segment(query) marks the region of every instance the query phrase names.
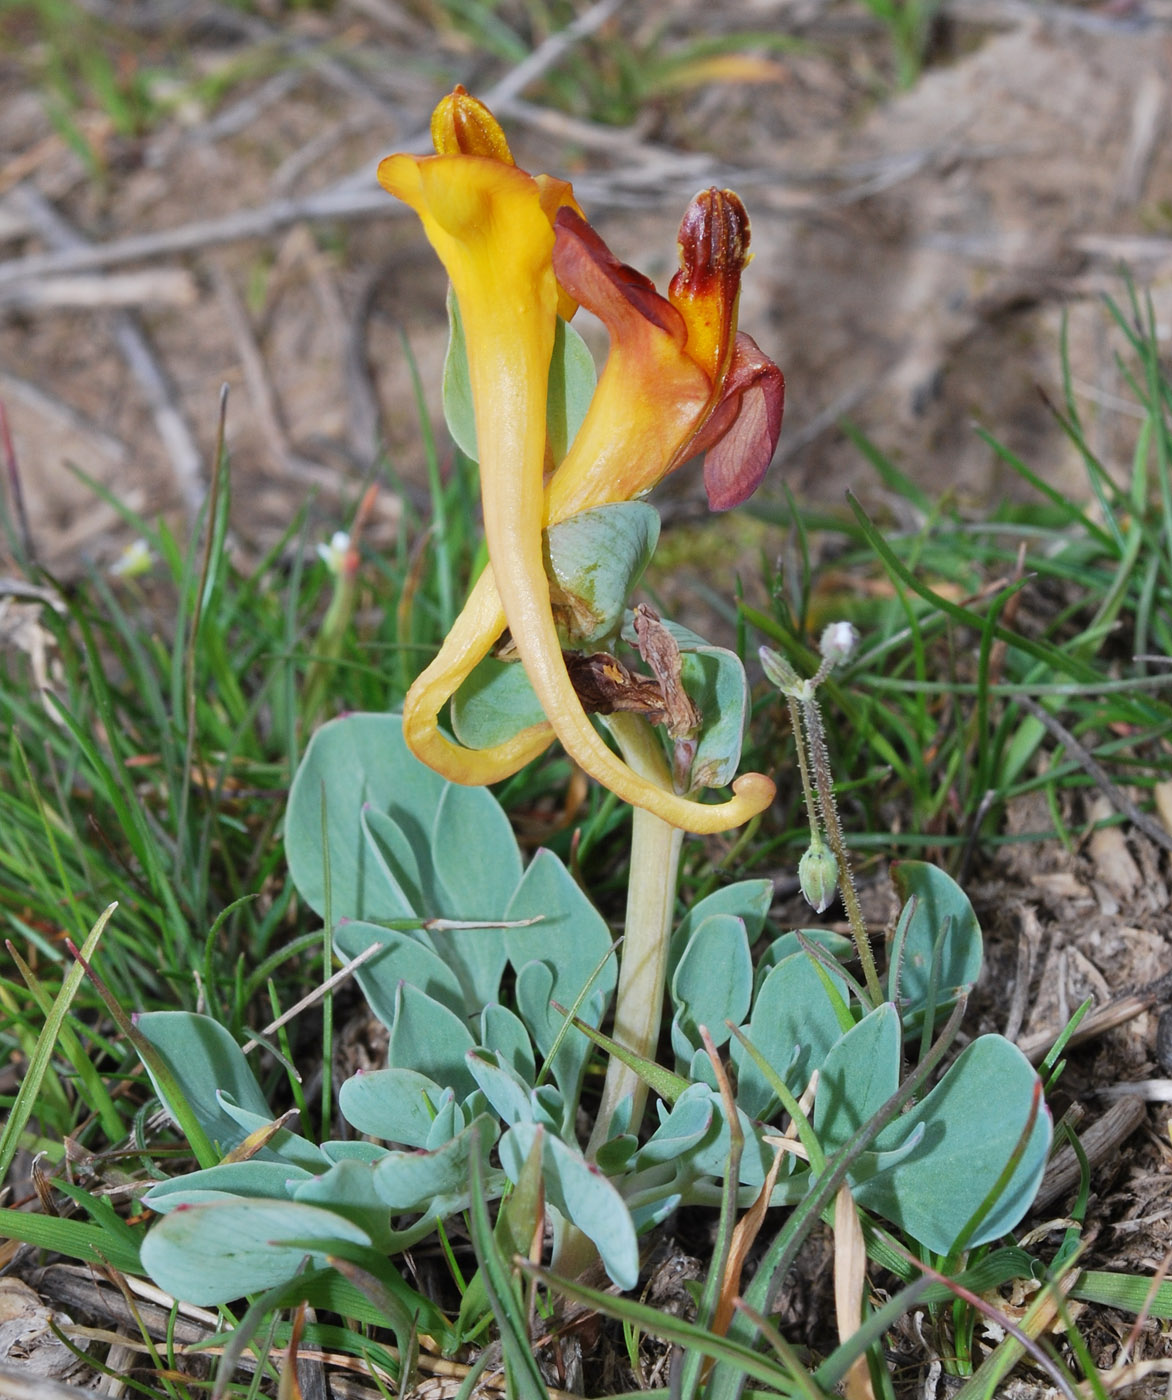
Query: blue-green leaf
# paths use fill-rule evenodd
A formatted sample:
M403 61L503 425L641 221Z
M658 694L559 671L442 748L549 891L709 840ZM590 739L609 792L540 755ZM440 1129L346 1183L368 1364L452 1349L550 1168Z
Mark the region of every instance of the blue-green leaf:
M490 1115L481 1115L460 1133L432 1151L390 1152L373 1170L374 1186L380 1197L392 1211L408 1211L433 1206L437 1199L445 1200L444 1215L461 1209L467 1204L470 1173L470 1154L477 1149L485 1161L500 1128ZM503 1183L500 1172L491 1172L486 1168L486 1180L492 1184L495 1194Z
M358 968L354 974L371 1010L388 1029L393 1025L396 992L400 983L406 981L459 1015L464 1010L464 996L456 975L436 952L413 933L391 930L361 921L340 923L335 932L334 945L339 955L350 961L375 943L383 945L387 952L377 954Z
M199 1305L214 1305L272 1288L295 1276L307 1256L319 1267L323 1267L335 1241L370 1246L368 1234L332 1211L294 1202L241 1199L172 1209L146 1236L141 1252L143 1266L155 1284L182 1301ZM320 1241L320 1249L307 1250L304 1241ZM281 1242L297 1240L296 1246Z
M428 897L425 872L431 869L430 850L433 815L447 783L413 756L403 740L401 717L393 714L351 714L323 725L311 739L292 783L285 825L286 853L292 878L305 901L323 918L326 910L326 873L328 864L331 917L378 921L405 917L403 888L388 881L386 860L374 858L366 831L389 846L386 827L362 822L365 807L392 818L412 852ZM454 911L426 907L413 912L457 917ZM328 843L328 863L323 850L323 829Z
M413 1069L433 1080L444 1088L451 1088L461 1100L476 1088L464 1059L475 1043L464 1022L441 1004L407 983L402 983L397 990L394 1020L388 1044L387 1058L389 1067Z
M905 860L894 863L890 871L901 901L917 900L904 945L900 967L899 995L905 1027L922 1024L933 975L933 961L937 958L935 1013L945 1011L955 1002L958 991L974 985L980 975L983 953L981 931L971 904L961 888L947 873L926 862Z
M683 916L672 935L669 950L668 980L669 986L679 961L695 929L708 917L718 914L728 914L739 918L744 922L750 946L761 936L773 897L773 883L768 878L735 882L717 889L692 906ZM798 951L796 945L791 951Z
M290 1196L297 1185L312 1178L312 1172L282 1162L254 1160L225 1163L154 1184L143 1197L143 1203L159 1214L166 1214L180 1205L196 1203L215 1198L236 1198L277 1199Z
M901 1065L901 1040L899 1016L893 1004L885 1003L871 1012L830 1048L822 1064L815 1100L813 1126L827 1156L844 1144L860 1126L876 1113L898 1088Z
M918 1104L882 1132L873 1145L879 1151L895 1149L917 1131L923 1134L914 1149L894 1166L855 1187L858 1203L902 1227L914 1238L938 1254L949 1253L1011 1159L1028 1122L1039 1081L1035 1071L1018 1048L1003 1037L986 1034L965 1048L937 1086ZM994 1240L1014 1227L1027 1211L1040 1183L1050 1146L1052 1127L1049 1111L1041 1104L1019 1163L1005 1189L967 1241L968 1248Z
M492 1003L484 1008L481 1017L481 1044L514 1072L527 1085L533 1085L536 1071L532 1043L524 1023L512 1011L498 1003Z
M769 973L758 992L745 1034L792 1091L799 1096L842 1033L835 1010L812 960L803 952L784 960ZM750 1116L762 1117L774 1102L773 1091L739 1042L734 1041L729 1052L738 1071L738 1102ZM833 983L847 996L846 980L830 973Z
M391 1229L391 1212L376 1190L374 1178L375 1165L347 1159L337 1163L327 1171L296 1184L292 1192L294 1200L323 1207L343 1217L367 1233L374 1248L386 1254L393 1250L393 1233Z
M505 1134L500 1143L500 1159L511 1181L519 1180L527 1159L540 1133L542 1137L545 1190L548 1202L595 1243L606 1272L621 1289L632 1289L638 1281L639 1259L635 1229L625 1203L615 1186L584 1158L580 1150L545 1132L535 1123L518 1123Z
M459 742L469 749L490 748L509 740L522 730L543 722L546 714L519 661L507 662L488 656L477 665L456 692L451 704L452 728Z
M137 1028L165 1059L195 1117L211 1141L224 1154L243 1141L247 1133L217 1099L218 1089L230 1094L233 1102L267 1122L274 1118L241 1049L225 1028L208 1016L182 1011L146 1012L136 1019ZM261 1155L271 1158L277 1155L263 1148Z
M548 528L546 538L555 610L565 645L571 648L589 647L615 635L622 627L628 600L653 555L661 527L657 511L645 502L627 501L597 507L580 512Z
M731 1033L725 1021L740 1025L749 1011L753 978L753 970L745 924L741 919L729 914L714 914L703 920L692 935L672 977L671 994L677 1008L680 1027L693 1049L700 1048L699 1026L706 1026L716 1046L724 1045Z
M339 1106L344 1117L358 1131L388 1142L402 1143L414 1147L423 1147L428 1139L431 1124L444 1091L434 1080L408 1066L360 1073L345 1081L339 1092Z
M734 652L723 648L706 647L681 652L681 679L685 690L701 712L703 721L696 739L697 747L690 769L690 782L697 787L722 787L732 782L738 770L749 710L749 688L743 665Z

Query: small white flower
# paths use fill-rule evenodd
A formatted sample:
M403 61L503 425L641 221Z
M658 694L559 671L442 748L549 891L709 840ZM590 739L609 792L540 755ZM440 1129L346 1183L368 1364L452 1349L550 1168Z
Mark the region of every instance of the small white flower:
M336 576L340 574L344 566L345 560L350 548L350 537L347 532L339 530L335 532L328 543L317 543L316 550L319 557L325 564L331 575Z
M822 658L833 666L848 660L859 642L859 633L853 625L845 621L830 623L823 631L820 640L820 651Z
M109 567L110 576L116 578L135 578L149 572L155 561L155 557L145 539L140 537L124 548L118 557Z

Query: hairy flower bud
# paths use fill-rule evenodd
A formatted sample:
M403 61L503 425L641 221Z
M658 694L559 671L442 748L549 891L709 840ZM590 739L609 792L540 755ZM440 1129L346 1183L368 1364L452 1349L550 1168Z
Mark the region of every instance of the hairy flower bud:
M830 623L823 631L820 640L820 653L823 659L832 666L840 664L850 658L858 644L860 634L853 625L845 621Z
M835 897L838 875L838 866L836 858L820 834L815 833L807 850L801 859L798 872L801 891L804 897L817 913L824 913Z
M779 653L765 646L760 646L758 654L763 670L768 681L779 689L783 695L801 701L809 698L811 692L809 682L800 677L786 658Z

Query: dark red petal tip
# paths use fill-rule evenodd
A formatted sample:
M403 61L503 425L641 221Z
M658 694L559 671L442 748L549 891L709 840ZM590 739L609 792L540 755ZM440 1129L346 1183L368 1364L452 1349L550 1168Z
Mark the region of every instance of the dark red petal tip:
M749 498L761 483L773 456L780 432L784 408L785 379L778 365L764 355L750 337L741 332L736 339L733 361L724 385L724 398L695 443L701 448L711 443L704 462L704 480L710 508L715 511L728 510Z
M696 195L686 211L679 229L681 269L672 282L672 295L704 295L715 280L728 283L735 289L749 257L750 227L748 215L740 198L732 190L719 190L713 187Z

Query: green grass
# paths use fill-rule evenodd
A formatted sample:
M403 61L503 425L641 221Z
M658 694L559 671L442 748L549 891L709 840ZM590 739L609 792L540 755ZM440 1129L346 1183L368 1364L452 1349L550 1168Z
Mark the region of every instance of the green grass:
M920 519L915 530L887 531L852 500L849 517L834 522L834 592L826 593L810 563L809 523L799 510L755 511L788 531L782 573L762 568L772 608L741 606L740 625L782 651L799 670L813 671L821 626L840 617L855 622L863 638L858 654L824 686L834 759L856 844L913 851L927 844L958 855L971 841L1001 842L1006 804L1040 788L1048 798L1052 822L1037 836L1065 835L1061 790L1093 783L1081 757L1068 751L1022 698L1038 701L1122 784L1148 791L1172 774L1170 674L1158 658L1172 654L1172 437L1169 382L1161 370L1151 313L1133 296L1127 304L1106 303L1121 336L1120 368L1142 416L1128 473L1114 476L1093 454L1073 391L1054 413L1085 464L1088 506L1062 497L989 434L988 443L1035 497L974 519L947 501L932 501L850 428L874 468ZM771 695L761 702L763 745L750 756L760 763L789 737L777 731L785 711ZM903 817L899 835L891 831L892 814Z

